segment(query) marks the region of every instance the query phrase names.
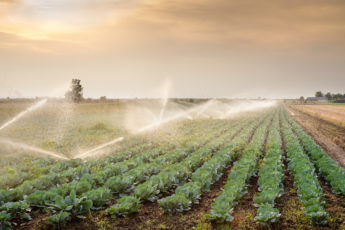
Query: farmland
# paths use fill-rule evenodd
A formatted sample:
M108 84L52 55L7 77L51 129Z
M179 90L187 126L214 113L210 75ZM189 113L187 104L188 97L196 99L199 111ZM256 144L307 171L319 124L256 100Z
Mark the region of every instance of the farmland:
M131 129L149 124L152 120L142 112L140 120L134 113L127 114L128 108L138 107L138 102L121 102L105 104L82 104L75 106L48 104L2 132L1 137L25 143L62 154L71 159L63 160L36 154L27 154L25 149L17 149L3 145L0 166L0 220L2 229L48 229L52 228L71 229L258 229L345 229L345 168L299 125L284 104L278 103L242 112L226 117L220 117L215 110L221 111L223 104L219 103L208 112L206 107L201 107L205 117L193 110L200 104L180 102L169 105L165 113L174 117L187 111L193 111L184 117L164 123L152 129L133 133ZM106 147L102 154L81 159L74 156L88 149L122 136L124 141ZM28 106L27 104L0 104L2 122ZM153 114L159 113L159 104L150 101L150 108ZM132 116L141 122L132 122Z
M345 106L340 104L340 105L335 104L333 105L309 105L295 106L295 108L301 111L316 117L334 124L342 127L345 128Z
M341 125L345 115L341 115L345 108L343 105L314 105L302 106L298 106L289 106L288 109L290 113L293 117L314 139L336 160L344 167L345 165L345 128ZM330 116L330 115L337 118L334 121Z

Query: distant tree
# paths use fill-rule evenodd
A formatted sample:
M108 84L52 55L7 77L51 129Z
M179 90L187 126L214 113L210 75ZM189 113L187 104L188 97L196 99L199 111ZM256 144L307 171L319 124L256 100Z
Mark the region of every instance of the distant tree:
M107 100L106 96L101 96L100 99L100 101L106 101Z
M299 101L301 104L305 103L305 99L302 95L299 99Z
M325 94L325 98L326 96L328 100L331 101L332 99L332 94L329 92Z
M65 93L65 98L70 101L72 101L76 103L79 103L83 98L83 88L80 82L82 81L78 79L72 79L71 85L71 89Z
M321 91L317 91L315 94L315 97L323 97L324 96L322 92Z
M334 100L341 100L343 96L342 94L338 93L336 94L334 94L333 97Z

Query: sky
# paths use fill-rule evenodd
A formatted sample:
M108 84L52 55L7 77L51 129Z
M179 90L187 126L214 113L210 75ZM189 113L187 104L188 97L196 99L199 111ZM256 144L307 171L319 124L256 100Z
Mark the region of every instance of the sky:
M168 81L170 97L289 98L296 98L300 96L312 96L317 90L345 93L345 1L340 0L214 0L20 0L0 0L0 97L25 97L48 96L57 91L62 95L66 85L73 78L81 78L85 97L95 97L106 96L110 98L145 97L162 97Z

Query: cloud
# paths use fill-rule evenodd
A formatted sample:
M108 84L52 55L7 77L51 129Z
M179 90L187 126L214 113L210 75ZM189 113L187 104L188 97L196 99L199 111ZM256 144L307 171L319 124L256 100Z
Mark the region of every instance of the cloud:
M43 25L53 25L58 26L58 25L70 27L71 26L80 26L91 25L94 23L100 22L108 17L113 16L127 10L133 6L139 0L101 0L97 1L87 0L53 0L49 1L41 0L23 0L7 11L7 15L9 16L9 21L20 23L29 21Z
M162 1L144 5L138 12L134 21L141 26L151 24L152 29L164 27L167 34L191 43L196 42L215 44L216 45L220 43L224 46L246 46L257 45L265 47L275 45L279 45L287 48L325 41L340 44L344 44L345 32L345 5L344 1L302 1L298 0L286 1L279 0L277 1L261 0L257 1L245 0L240 1L228 0L174 0L170 1Z
M9 4L18 3L18 0L0 0L0 4Z
M8 20L0 24L0 31L12 33L29 39L38 40L42 39L58 40L64 37L64 41L73 41L87 35L91 43L100 42L114 47L113 40L122 46L148 47L170 43L174 46L190 47L204 46L219 49L238 49L248 50L257 49L284 50L305 48L309 51L316 50L325 51L335 47L339 50L344 50L345 32L345 2L338 0L325 1L321 0L309 1L298 0L282 1L260 0L256 1L246 0L237 1L233 0L172 0L168 1L154 0L101 0L96 2L91 0L55 0L51 1L35 0L26 0L13 9L8 11Z
M156 0L101 0L97 1L85 0L21 0L14 4L0 4L0 60L4 71L8 71L11 78L19 82L23 75L30 76L21 84L24 90L28 85L31 90L23 91L23 95L34 95L47 89L39 85L32 86L32 79L41 83L44 78L46 86L62 78L67 79L77 74L83 79L91 95L141 96L150 95L157 83L167 76L171 76L172 84L178 86L174 96L222 96L241 95L245 92L254 96L259 94L263 97L265 91L279 95L279 92L301 95L306 88L311 92L324 86L337 91L343 81L345 49L345 0L291 0L287 1L279 0Z
M41 0L22 0L16 2L18 4L0 4L0 31L14 34L34 40L45 39L52 39L52 35L68 33L75 34L85 29L96 27L109 20L114 20L121 17L134 6L140 0L101 0L97 1L87 0L53 0L49 1ZM7 0L6 3L14 2Z

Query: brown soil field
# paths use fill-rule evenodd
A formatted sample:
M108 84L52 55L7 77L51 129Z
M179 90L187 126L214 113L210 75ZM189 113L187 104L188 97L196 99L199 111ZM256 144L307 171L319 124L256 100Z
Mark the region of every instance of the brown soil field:
M333 159L338 161L341 166L345 167L345 129L331 122L326 121L318 117L308 114L310 113L300 111L299 109L296 109L296 106L291 106L287 108L294 119L294 120L300 124L308 134L312 136L317 142Z
M310 115L315 116L326 121L328 121L332 123L341 127L345 128L345 106L329 105L299 105L297 106L292 106L296 109L297 109L302 112L307 113Z

